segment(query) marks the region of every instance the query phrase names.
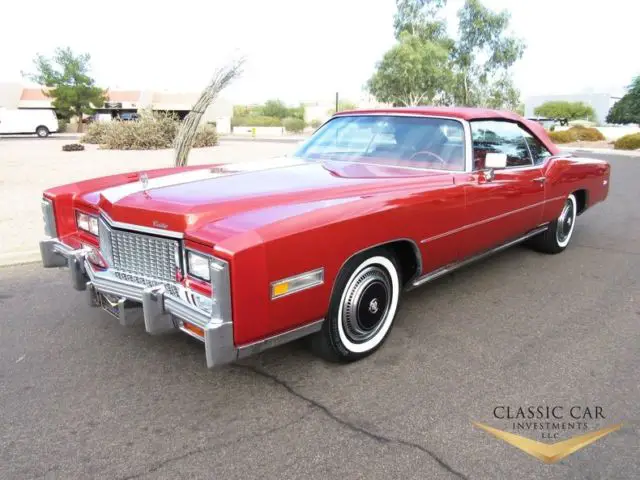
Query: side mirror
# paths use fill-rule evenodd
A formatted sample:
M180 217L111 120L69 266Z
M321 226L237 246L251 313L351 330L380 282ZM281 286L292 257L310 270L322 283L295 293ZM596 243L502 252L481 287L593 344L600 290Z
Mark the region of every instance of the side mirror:
M485 159L485 169L501 169L506 168L507 160L507 155L503 153L487 153Z
M503 153L495 153L491 152L486 154L485 161L485 165L484 176L486 181L491 183L495 176L494 169L502 169L506 168L507 159L507 155Z

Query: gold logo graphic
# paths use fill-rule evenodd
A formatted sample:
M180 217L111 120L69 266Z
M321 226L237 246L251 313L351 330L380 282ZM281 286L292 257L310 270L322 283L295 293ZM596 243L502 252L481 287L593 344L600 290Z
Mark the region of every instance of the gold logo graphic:
M599 430L576 436L566 440L551 444L543 443L518 435L497 429L481 423L473 422L475 426L516 447L548 464L555 463L601 438L621 428L622 424L616 424Z

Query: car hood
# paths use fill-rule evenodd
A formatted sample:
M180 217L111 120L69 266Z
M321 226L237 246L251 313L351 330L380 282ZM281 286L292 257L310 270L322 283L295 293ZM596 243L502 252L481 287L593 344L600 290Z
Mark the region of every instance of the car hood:
M391 192L403 193L402 187L425 182L435 185L451 184L454 178L446 172L377 164L366 164L358 162L329 161L311 162L286 157L245 163L233 163L211 166L147 179L143 172L137 181L109 188L85 196L85 200L95 204L114 221L181 232L194 231L208 223L251 212L268 209L273 214L274 208L344 199L354 199Z

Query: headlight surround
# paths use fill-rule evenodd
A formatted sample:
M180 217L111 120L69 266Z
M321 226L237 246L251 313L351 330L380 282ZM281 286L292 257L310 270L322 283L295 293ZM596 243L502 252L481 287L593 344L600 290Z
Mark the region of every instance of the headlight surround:
M93 215L78 211L76 211L76 223L78 228L95 236L99 236L98 223L98 217Z
M187 271L190 276L209 282L211 281L210 261L209 257L187 249Z
M42 213L44 225L44 230L45 236L52 238L57 237L57 232L55 219L53 207L53 203L50 199L43 197L41 203Z

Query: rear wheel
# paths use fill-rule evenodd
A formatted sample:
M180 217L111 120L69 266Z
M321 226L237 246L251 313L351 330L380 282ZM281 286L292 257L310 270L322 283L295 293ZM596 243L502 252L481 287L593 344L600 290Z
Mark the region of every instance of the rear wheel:
M43 126L39 126L38 128L37 126L36 132L37 136L41 138L46 138L49 134L50 133L47 127Z
M397 313L401 287L401 279L397 262L391 253L380 247L356 256L347 263L337 277L332 296L328 315L321 330L312 339L313 350L327 360L346 362L354 361L369 355L379 348L387 337Z
M550 224L548 230L532 239L530 243L532 247L541 252L554 254L562 252L568 245L572 237L575 226L575 222L577 215L577 201L574 194L570 194L565 203L559 217Z

